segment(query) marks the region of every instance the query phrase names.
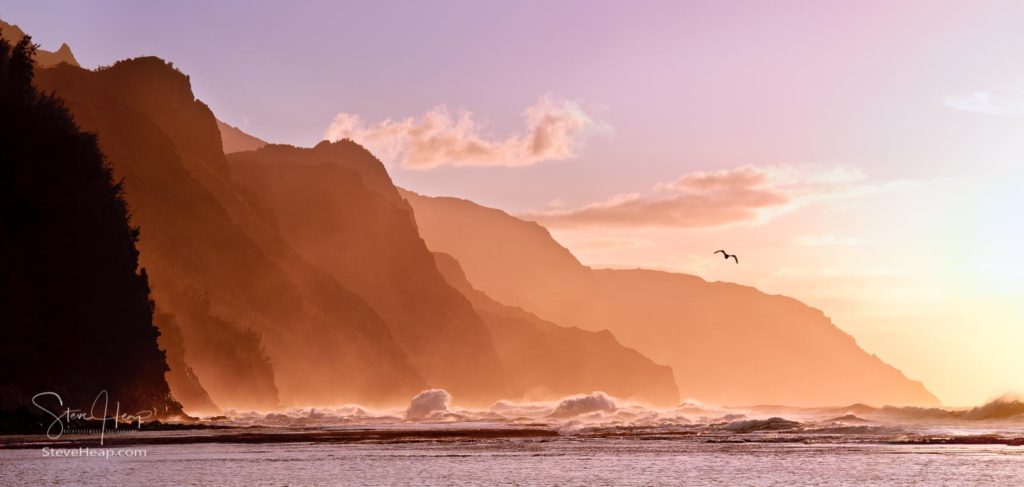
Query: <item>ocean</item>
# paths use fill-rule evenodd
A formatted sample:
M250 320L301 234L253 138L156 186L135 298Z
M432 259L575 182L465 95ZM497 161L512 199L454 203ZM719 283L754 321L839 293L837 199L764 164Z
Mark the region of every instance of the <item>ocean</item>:
M201 428L164 431L143 429L103 433L103 446L97 433L66 434L51 440L44 435L0 436L0 486L68 485L221 485L225 486L414 485L676 485L744 486L893 485L920 486L971 485L1024 486L1024 419L1019 402L998 402L969 410L906 408L873 408L859 404L843 408L713 408L691 404L660 410L625 404L612 405L600 397L586 396L549 404L497 404L483 411L461 410L442 403L437 409L374 411L355 406L332 408L299 408L281 412L235 412L201 422Z

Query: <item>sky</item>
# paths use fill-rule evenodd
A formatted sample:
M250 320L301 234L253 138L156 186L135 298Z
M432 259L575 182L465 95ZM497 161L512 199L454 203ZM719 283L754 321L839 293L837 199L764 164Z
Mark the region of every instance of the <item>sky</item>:
M948 406L973 405L1007 393L1024 393L1024 260L1014 253L1024 247L1024 136L1024 3L1007 1L553 2L14 2L0 0L0 18L20 26L47 50L67 42L83 66L96 67L139 55L159 55L190 75L195 92L223 120L268 141L309 146L324 138L350 137L370 147L386 163L396 184L425 194L459 196L541 222L585 264L600 267L663 269L756 286L766 292L790 295L821 309L865 348L924 384ZM711 254L720 247L739 256L739 265Z

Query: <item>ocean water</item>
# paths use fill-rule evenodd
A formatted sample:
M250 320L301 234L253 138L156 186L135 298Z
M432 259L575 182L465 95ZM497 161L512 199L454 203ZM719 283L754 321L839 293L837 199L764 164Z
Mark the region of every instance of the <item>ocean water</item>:
M963 485L1024 486L1024 448L1000 445L894 445L770 443L707 443L675 439L608 438L588 439L566 437L553 439L478 439L455 441L420 441L384 444L324 444L300 442L273 444L178 444L145 446L146 457L43 458L40 449L12 449L0 451L0 484L11 486L68 485L220 485L231 486L282 485L719 485L723 486L884 485Z
M332 408L298 408L269 412L237 412L201 421L198 429L105 432L101 447L99 434L0 436L0 486L73 485L225 485L713 485L730 486L881 485L932 486L961 485L1024 486L1024 402L1003 399L974 409L874 408L862 405L818 409L774 407L725 408L686 403L673 408L655 409L594 393L548 403L500 402L480 411L449 406L448 394L429 390L404 408L376 412L353 404Z

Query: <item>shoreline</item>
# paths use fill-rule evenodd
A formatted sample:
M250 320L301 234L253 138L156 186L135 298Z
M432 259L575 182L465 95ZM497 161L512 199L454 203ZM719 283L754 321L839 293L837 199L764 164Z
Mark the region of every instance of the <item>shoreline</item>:
M443 428L416 426L388 428L373 427L336 429L253 426L224 426L197 425L190 427L143 431L137 433L107 432L102 447L191 444L273 444L296 443L331 444L369 443L374 444L430 442L468 442L498 440L529 440L546 441L564 439L585 443L607 440L675 441L697 443L859 445L919 446L926 445L1002 445L1010 447L1024 447L1024 432L1007 435L997 434L926 434L905 432L897 434L839 434L797 430L747 433L737 433L699 428L661 430L657 428L626 432L612 428L603 428L566 431L546 426L525 427L519 426L505 428L489 425L476 428L460 425ZM0 450L17 449L99 447L99 434L69 436L53 440L41 434L0 436Z

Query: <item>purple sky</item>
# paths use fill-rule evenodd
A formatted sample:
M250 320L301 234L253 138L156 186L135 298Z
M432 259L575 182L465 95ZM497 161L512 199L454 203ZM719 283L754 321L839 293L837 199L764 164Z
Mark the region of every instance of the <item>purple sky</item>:
M1004 66L1017 62L1024 50L1019 27L1024 10L992 2L894 2L789 2L785 4L766 2L357 2L46 2L46 9L33 2L3 2L0 14L35 35L46 48L67 41L85 66L96 66L134 55L159 54L191 75L197 95L212 106L219 117L267 140L305 145L317 142L336 112L356 113L370 121L419 115L439 103L471 110L496 136L520 129L522 110L544 94L580 101L613 127L611 138L593 138L581 159L524 170L440 170L411 177L395 174L401 183L431 192L458 193L515 210L527 210L558 196L568 204L581 204L620 191L639 191L689 170L784 162L871 165L872 175L912 175L924 163L894 162L909 151L945 154L949 149L933 140L952 129L938 117L923 128L921 119L942 111L943 96L976 90L986 77L1002 78ZM591 179L568 194L554 194L575 180L584 165ZM927 146L892 147L894 137L928 142ZM927 166L956 164L941 156Z

